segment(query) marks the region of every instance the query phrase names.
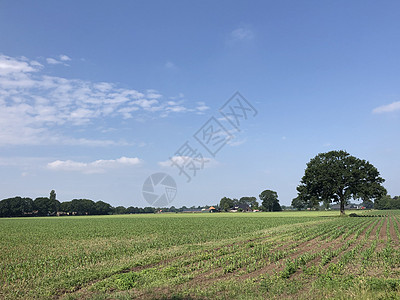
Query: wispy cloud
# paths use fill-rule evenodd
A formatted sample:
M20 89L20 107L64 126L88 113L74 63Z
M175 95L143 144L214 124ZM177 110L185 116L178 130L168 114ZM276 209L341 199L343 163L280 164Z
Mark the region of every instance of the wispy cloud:
M246 41L254 39L255 35L253 31L247 26L240 26L232 31L230 34L230 40L233 41Z
M83 138L62 137L59 133L62 126L86 126L98 120L111 119L128 119L133 118L139 113L141 118L144 113L152 114L156 113L163 117L168 116L173 113L199 112L205 110L205 105L189 108L184 105L184 100L174 101L163 100L164 96L157 91L152 89L141 92L133 89L121 88L115 84L107 82L94 82L77 79L69 79L47 75L43 72L44 66L38 62L24 57L16 58L0 54L0 145L43 144L62 143L60 144L103 145L120 144L120 142L91 140ZM65 55L60 55L58 60L48 57L47 62L51 64L63 63L72 59Z
M400 101L396 101L398 102L393 102L393 103L377 107L378 108L374 108L372 112L376 114L382 113L386 113L393 112L399 110L400 110Z
M71 58L66 55L60 55L59 54L58 59L52 58L46 58L46 62L51 65L56 65L61 64L65 66L70 66L65 62L70 61L71 61Z
M62 64L62 62L57 60L53 58L46 58L46 62L49 64L54 64L52 65L58 64Z
M204 112L210 109L209 105L208 107L204 102L197 102L196 110L199 111L196 113L200 114L204 114Z
M233 139L229 141L228 144L229 145L233 147L239 146L245 143L246 143L247 139L237 140L238 139Z
M63 160L58 160L51 162L47 164L47 168L56 171L65 171L80 172L86 174L105 173L107 170L112 169L129 166L135 166L140 165L142 161L138 158L123 157L113 160L98 160L88 163L84 162L80 162L69 160L61 161Z
M177 67L173 62L169 61L167 61L164 66L165 66L165 68L172 70L178 69L177 68Z

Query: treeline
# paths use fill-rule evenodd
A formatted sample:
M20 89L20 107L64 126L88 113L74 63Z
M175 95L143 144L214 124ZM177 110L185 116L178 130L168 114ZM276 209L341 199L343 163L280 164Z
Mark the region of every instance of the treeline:
M232 199L227 197L223 197L220 201L219 205L219 209L223 211L253 211L257 210L266 211L282 211L282 207L279 203L278 195L277 192L270 190L265 190L258 196L261 202L261 206L257 201L256 197L242 197L239 199Z
M138 208L140 207L130 207L126 208L122 206L114 207L107 203L102 201L95 201L87 199L74 199L70 201L62 202L56 200L56 194L54 190L50 192L50 197L41 197L34 199L28 198L16 197L0 200L0 217L22 217L33 216L78 215L99 215L122 214L153 213L157 210L152 207Z
M386 209L400 209L400 196L396 196L392 198L390 195L386 195L375 201L374 206L375 209L385 210Z
M256 197L242 197L239 199L232 199L225 197L220 200L220 203L212 206L196 206L176 208L175 206L161 208L147 207L142 208L130 206L130 207L119 206L115 207L103 201L95 201L88 199L74 199L70 201L61 202L56 199L56 192L52 190L49 197L41 197L34 199L28 198L16 197L0 200L0 217L18 217L41 216L85 215L100 215L123 214L137 214L162 212L163 213L194 212L244 211L281 211L283 207L280 206L277 193L275 191L267 190L263 191L259 196L261 202L261 206L257 201Z
M123 214L146 214L160 212L183 212L197 210L210 207L208 206L202 207L198 206L198 207L193 206L189 208L183 205L180 209L173 206L169 208L139 207L130 206L130 207L119 206L115 207L103 201L95 201L88 199L74 199L70 201L61 202L57 200L55 191L54 190L50 192L50 197L41 197L34 199L28 198L16 197L0 200L0 217L19 217L42 216L84 215L100 215Z

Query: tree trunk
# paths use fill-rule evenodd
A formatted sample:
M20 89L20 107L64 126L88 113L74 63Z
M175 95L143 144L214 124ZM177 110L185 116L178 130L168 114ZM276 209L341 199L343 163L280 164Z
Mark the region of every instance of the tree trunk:
M345 210L344 205L345 207L345 201L344 199L340 199L340 215L343 216L345 215Z

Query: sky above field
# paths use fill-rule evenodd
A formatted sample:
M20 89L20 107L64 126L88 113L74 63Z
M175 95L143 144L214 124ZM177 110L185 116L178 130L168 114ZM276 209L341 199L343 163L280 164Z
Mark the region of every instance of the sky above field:
M386 180L385 185L390 195L400 195L400 138L400 1L104 1L2 1L0 7L0 199L21 195L33 198L47 195L54 188L60 201L82 198L105 201L115 206L149 206L141 191L146 178L153 173L167 173L176 181L177 194L170 206L218 204L221 197L258 196L265 188L277 191L281 204L290 204L308 161L318 153L342 149L375 165Z

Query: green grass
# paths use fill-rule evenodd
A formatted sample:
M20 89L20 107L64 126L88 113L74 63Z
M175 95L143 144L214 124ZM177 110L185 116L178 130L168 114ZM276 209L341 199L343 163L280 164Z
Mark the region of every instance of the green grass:
M398 286L400 256L397 225L400 215L397 211L367 213L391 216L391 222L383 227L385 217L363 218L341 218L338 211L312 211L294 212L134 215L0 219L0 298L10 299L87 298L101 299L114 298L137 298L150 299L167 297L176 299L189 298L232 298L236 299L295 298L317 298L335 295L352 298L366 297L375 290L381 295L390 295L397 292ZM390 226L395 226L395 236L381 237L379 229L388 234Z

